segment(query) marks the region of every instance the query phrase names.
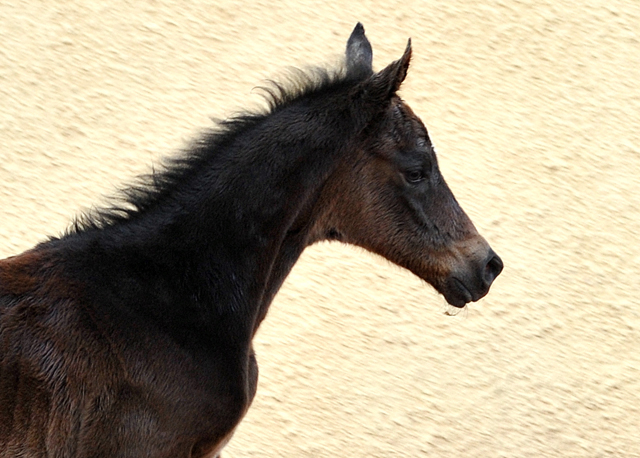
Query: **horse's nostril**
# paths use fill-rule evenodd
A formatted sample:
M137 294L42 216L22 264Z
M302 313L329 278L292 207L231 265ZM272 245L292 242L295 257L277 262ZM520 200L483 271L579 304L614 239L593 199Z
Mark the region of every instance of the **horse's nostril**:
M495 278L500 274L504 267L503 263L501 259L495 252L491 251L488 262L485 266L484 272L483 279L487 286L491 285Z

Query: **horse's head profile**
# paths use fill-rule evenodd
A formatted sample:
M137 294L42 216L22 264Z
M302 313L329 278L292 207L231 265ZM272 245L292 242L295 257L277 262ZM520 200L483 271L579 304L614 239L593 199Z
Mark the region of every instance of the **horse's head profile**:
M372 48L359 23L349 39L346 52L346 73L359 80L349 94L351 104L361 122L361 130L352 146L352 154L346 155L324 190L324 198L329 203L321 224L327 237L358 245L378 254L411 271L435 287L452 306L461 307L486 295L492 283L502 270L503 262L476 229L455 198L440 172L435 150L423 122L396 93L407 75L412 52L410 39L402 57L377 73L372 70Z

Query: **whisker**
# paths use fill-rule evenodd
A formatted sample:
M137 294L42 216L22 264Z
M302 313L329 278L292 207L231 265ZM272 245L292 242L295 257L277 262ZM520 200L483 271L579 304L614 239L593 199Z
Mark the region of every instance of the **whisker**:
M456 307L450 304L443 297L443 304L442 308L443 312L446 316L457 316L461 315L461 319L466 319L468 315L468 307L466 304L463 308Z

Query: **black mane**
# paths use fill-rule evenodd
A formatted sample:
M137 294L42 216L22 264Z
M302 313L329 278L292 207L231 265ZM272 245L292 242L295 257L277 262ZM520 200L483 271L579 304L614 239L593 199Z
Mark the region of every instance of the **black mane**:
M363 76L350 74L342 66L337 69L313 68L304 71L293 67L283 83L272 80L268 80L266 85L257 87L266 102L266 108L252 112L240 112L224 120L216 120L216 125L206 130L193 142L175 156L163 159L159 170L153 167L151 172L137 177L132 184L125 187L108 198L105 206L91 208L76 216L64 235L71 235L91 230L97 230L132 219L136 215L152 208L166 197L172 194L176 187L196 171L208 164L236 138L259 124L273 114L301 100L314 98L336 90L357 84Z

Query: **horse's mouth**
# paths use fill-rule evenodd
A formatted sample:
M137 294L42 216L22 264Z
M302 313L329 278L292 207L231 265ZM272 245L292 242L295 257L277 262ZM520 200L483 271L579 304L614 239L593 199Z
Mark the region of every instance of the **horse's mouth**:
M480 299L478 298L474 298L472 294L462 281L454 277L452 277L448 283L446 292L443 294L448 303L454 307L463 308L467 303Z

